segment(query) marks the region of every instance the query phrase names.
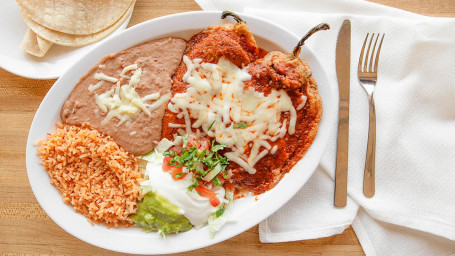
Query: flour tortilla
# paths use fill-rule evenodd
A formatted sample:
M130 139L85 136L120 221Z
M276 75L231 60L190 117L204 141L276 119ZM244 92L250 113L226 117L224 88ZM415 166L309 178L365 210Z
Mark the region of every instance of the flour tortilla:
M120 19L131 6L133 0L16 0L20 7L22 12L26 14L27 17L43 27L63 33L77 35L89 35L103 31L110 27Z
M43 26L36 22L24 12L22 10L21 12L23 19L29 28L38 35L42 38L52 43L65 46L70 46L75 47L84 46L98 41L102 39L110 34L118 28L127 18L133 9L135 1L132 1L129 7L126 11L117 21L107 28L96 33L85 35L77 35L60 32Z
M37 35L30 29L28 29L20 46L21 49L30 54L39 57L43 57L49 49L53 44L53 43L46 40Z

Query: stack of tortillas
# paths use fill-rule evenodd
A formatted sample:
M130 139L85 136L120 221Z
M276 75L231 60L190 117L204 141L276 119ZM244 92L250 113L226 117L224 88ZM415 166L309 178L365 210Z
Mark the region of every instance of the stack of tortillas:
M99 41L113 32L125 21L133 9L136 0L16 0L21 8L21 14L25 22L29 28L22 42L21 47L24 51L30 54L41 57L46 53L53 44L76 47L90 44Z

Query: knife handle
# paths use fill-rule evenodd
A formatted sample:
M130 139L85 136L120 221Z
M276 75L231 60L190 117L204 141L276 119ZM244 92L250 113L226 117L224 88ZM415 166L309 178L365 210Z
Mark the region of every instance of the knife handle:
M376 119L374 99L372 95L369 100L369 123L368 138L366 158L365 165L364 173L364 177L363 192L366 197L370 198L374 196L375 192L375 160L376 138Z

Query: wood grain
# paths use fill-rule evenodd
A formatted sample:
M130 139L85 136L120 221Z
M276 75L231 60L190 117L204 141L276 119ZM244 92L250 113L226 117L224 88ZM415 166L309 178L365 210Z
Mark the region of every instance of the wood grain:
M28 183L25 164L25 150L28 131L34 115L41 101L55 80L33 80L17 76L0 69L0 251L2 255L122 255L90 245L77 239L61 229L46 215L37 202ZM326 238L285 243L267 244L260 243L257 226L231 239L212 246L184 254L185 255L279 255L358 255L364 255L363 251L353 230L349 228L341 234ZM174 13L196 10L201 9L193 0L168 0L164 1L154 0L138 0L130 22L130 26L157 17ZM421 14L432 16L455 17L455 1L451 0L370 0L374 2Z

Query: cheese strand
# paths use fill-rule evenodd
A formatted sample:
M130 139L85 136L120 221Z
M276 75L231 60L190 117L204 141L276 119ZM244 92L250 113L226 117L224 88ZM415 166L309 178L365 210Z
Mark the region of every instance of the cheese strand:
M193 128L199 133L214 137L217 143L226 145L232 151L224 155L231 161L235 162L252 175L256 172L254 165L263 157L269 153L272 148L269 141L273 142L286 135L286 131L290 134L295 133L296 111L290 98L284 90L273 90L267 96L250 88L245 88L244 83L252 78L245 69L240 69L228 60L221 58L217 64L203 63L201 59L191 59L185 55L182 60L188 68L182 79L188 84L186 92L175 94L168 104L169 110L178 114L177 118L184 118L186 133L193 133ZM282 118L284 113L289 113L289 120ZM273 154L277 150L276 145L273 149Z

